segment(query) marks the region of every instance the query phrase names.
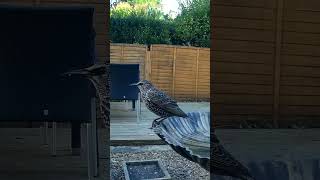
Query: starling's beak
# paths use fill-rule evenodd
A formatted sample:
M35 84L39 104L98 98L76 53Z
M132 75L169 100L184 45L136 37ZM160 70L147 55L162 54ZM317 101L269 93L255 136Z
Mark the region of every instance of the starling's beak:
M139 83L133 83L128 86L138 86Z
M66 77L76 75L84 76L89 74L89 71L85 69L78 69L80 70L75 70L60 74L62 75L60 76Z

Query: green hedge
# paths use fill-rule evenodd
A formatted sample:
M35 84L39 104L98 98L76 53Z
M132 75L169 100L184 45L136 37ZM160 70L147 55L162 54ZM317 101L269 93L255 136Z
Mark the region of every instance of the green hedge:
M134 43L150 45L151 44L161 44L184 45L188 45L200 47L210 47L210 13L209 0L190 0L185 4L180 5L182 9L181 14L174 19L172 19L162 13L156 5L144 4L137 4L121 3L115 8L111 10L111 18L110 16L111 24L111 40L115 43L125 43L134 44ZM145 0L141 0L143 3Z
M134 16L129 16L127 17L110 17L111 23L111 38L112 42L117 43L127 43L134 44L132 43L147 44L171 44L170 35L170 31L172 24L172 22L165 20Z

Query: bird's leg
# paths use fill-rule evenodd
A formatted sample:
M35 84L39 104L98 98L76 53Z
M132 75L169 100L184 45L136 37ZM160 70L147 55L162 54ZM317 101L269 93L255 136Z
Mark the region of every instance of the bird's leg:
M166 117L162 117L164 118L160 118L155 121L158 123L158 124L162 121L166 119Z
M160 121L164 119L165 118L160 117L155 119L154 119L152 123L152 126L148 129L152 129L155 125L156 121L158 123ZM159 120L159 121L158 122L158 120Z
M154 119L152 123L152 126L150 128L151 130L154 126L155 122L159 119L161 119L161 117Z

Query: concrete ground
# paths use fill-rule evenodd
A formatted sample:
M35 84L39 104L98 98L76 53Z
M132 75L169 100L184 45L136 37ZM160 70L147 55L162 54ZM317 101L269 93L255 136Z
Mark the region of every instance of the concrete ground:
M210 178L209 172L208 172L202 168L197 164L189 161L173 151L170 147L165 145L160 146L148 146L128 147L124 146L118 147L112 147L111 150L112 151L111 156L111 168L112 180L125 180L124 176L123 163L129 161L155 160L159 160L163 165L163 167L167 170L172 179L197 180L209 180Z
M149 160L158 159L168 171L172 178L173 179L200 180L209 180L210 176L208 172L200 167L198 164L191 162L181 156L175 152L167 145L156 145L159 144L166 144L148 127L151 127L152 121L158 117L148 110L142 102L141 107L141 115L139 121L137 118L137 111L132 111L131 101L127 103L119 102L111 102L111 125L110 129L111 145L116 145L111 148L111 174L113 180L123 180L124 178L123 164L125 161L144 160ZM209 111L210 107L208 102L203 102L199 103L177 103L184 112L200 111Z

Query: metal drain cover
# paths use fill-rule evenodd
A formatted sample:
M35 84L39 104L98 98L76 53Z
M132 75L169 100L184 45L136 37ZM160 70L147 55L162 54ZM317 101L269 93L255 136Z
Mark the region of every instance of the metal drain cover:
M168 172L167 171L160 162L159 160L149 160L145 161L130 161L124 162L124 166L125 179L128 180L170 180L171 178Z

